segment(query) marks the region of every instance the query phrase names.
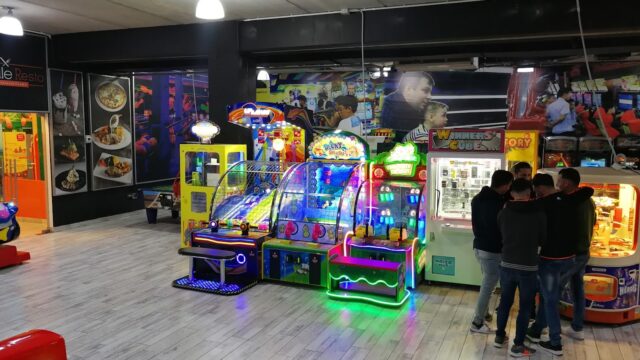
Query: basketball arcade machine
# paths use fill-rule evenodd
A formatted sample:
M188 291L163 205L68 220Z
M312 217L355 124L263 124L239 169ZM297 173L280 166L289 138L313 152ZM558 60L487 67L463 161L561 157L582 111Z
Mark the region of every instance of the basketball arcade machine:
M414 143L397 143L390 152L382 153L369 163L368 179L359 189L357 194L355 222L355 233L344 241L343 255L330 258L330 286L327 294L332 298L358 300L389 306L401 306L410 295L408 288L415 289L420 280L418 276L426 267L426 239L425 235L426 219L425 184L427 175L425 154L420 154Z
M263 245L263 279L325 287L327 286L328 257L341 252L340 242L351 229L353 225L353 209L356 193L363 179L365 162L368 156L368 147L366 142L354 134L338 130L323 134L310 145L309 158L307 162L294 165L287 173L276 196L273 208L274 227L273 232L276 238L265 241Z
M640 257L638 250L638 222L640 199L640 176L634 171L609 168L577 168L581 175L582 186L592 186L595 191L593 198L596 210L596 223L590 249L590 259L586 268L584 279L586 306L585 320L599 323L620 324L640 319L639 287ZM573 312L571 295L568 286L561 295L561 313L566 316L572 316ZM544 171L557 179L559 169L547 169Z
M427 228L428 234L427 238L429 255L426 274L426 280L479 286L482 278L479 264L474 257L473 248L473 235L471 221L471 199L485 186L489 186L494 170L505 169L505 133L501 130L433 129L429 135L428 172L427 181L428 187Z

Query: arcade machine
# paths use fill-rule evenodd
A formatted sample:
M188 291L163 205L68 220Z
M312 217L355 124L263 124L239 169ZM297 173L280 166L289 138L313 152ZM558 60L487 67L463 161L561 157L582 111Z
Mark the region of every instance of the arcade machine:
M240 161L234 164L221 178L212 198L211 213L207 228L191 232L191 246L233 251L236 259L226 261L224 284L221 278L219 265L207 260L194 258L192 271L195 281L190 281L188 276L175 281L173 286L225 295L233 295L242 292L255 285L260 278L262 251L262 244L269 233L271 226L271 212L274 199L277 193L278 187L289 164L281 162Z
M427 249L428 253L426 279L432 281L480 286L481 281L481 270L473 252L473 235L471 221L471 199L485 186L489 186L494 170L505 169L504 132L500 130L432 129L429 135L428 171L427 182L429 191L427 195L428 202L427 213Z
M578 156L577 152L578 148L578 141L576 137L560 136L547 136L545 138L542 163L543 163L543 168L549 168L572 167L580 163L577 160Z
M254 103L241 102L228 107L228 122L251 129L252 133L254 146L253 151L255 161L270 161L303 162L305 158L305 130L300 127L286 121L283 107L279 104L258 102Z
M538 159L539 137L538 131L532 130L505 130L505 155L507 163L507 169L513 169L514 165L520 162L524 162L529 163L532 167L532 173L535 174L538 168Z
M640 199L640 178L635 171L607 168L577 168L581 175L582 186L591 186L596 190L593 199L596 210L596 221L590 251L590 258L584 278L586 303L585 320L599 323L620 324L640 319L638 276L640 269L640 254L637 249L638 241L638 207ZM569 289L564 288L561 298L561 313L566 316L572 316L572 301ZM558 170L549 168L545 171L557 179Z
M246 159L246 145L206 144L180 144L180 151L181 160L180 167L180 197L181 229L181 247L189 246L192 231L209 227L209 218L213 194L221 179L221 175L228 169L230 165Z
M366 141L351 133L338 130L321 135L310 144L308 162L294 165L287 173L281 184L275 199L273 210L274 226L273 231L276 238L263 242L263 279L327 287L327 266L329 257L342 251L340 243L353 226L353 211L356 193L363 179L364 167L369 152Z
M640 136L634 135L621 135L614 140L614 146L617 156L622 159L622 161L626 167L634 168L637 169L640 164Z
M588 136L579 138L579 155L580 167L607 167L611 165L611 161L612 155L609 143L606 137L601 137Z
M359 188L356 198L355 233L345 241L342 256L330 259L330 284L328 295L333 298L346 299L354 299L392 306L400 306L409 296L408 288L414 289L421 282L419 276L426 267L426 205L424 193L427 175L426 164L426 154L421 154L414 142L402 143L398 143L390 152L382 153L369 163L368 180ZM403 271L397 274L388 270L386 265L399 266Z

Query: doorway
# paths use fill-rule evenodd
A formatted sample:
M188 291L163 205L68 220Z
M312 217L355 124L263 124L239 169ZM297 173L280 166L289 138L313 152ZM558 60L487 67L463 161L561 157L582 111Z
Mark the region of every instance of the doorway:
M17 218L21 228L21 237L45 233L50 229L49 192L47 177L48 150L47 135L47 115L38 113L20 113L0 112L0 122L2 131L0 151L1 165L1 183L0 200L6 202L12 202L18 206Z

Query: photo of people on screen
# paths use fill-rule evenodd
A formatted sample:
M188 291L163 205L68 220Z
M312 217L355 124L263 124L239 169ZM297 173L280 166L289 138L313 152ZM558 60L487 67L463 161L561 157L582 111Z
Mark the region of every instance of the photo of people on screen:
M359 136L363 136L363 124L361 119L356 114L358 106L358 99L352 95L340 95L335 100L335 110L332 117L328 120L328 125L333 128L351 132Z
M448 122L447 116L448 106L442 102L430 101L427 106L424 117L424 121L417 127L412 130L403 138L403 142L411 141L417 144L427 144L429 140L429 129L437 129L444 128Z
M435 85L433 78L429 73L420 71L421 72L407 72L402 75L398 83L397 90L385 96L382 107L381 128L389 128L407 132L413 130L420 124L424 122L427 106L431 99L432 94L432 90Z

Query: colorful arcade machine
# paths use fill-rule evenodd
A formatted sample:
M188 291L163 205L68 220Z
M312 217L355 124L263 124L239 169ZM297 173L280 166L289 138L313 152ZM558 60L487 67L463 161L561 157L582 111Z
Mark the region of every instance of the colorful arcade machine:
M507 169L513 169L514 165L520 162L524 162L529 163L532 167L532 173L535 174L539 166L538 154L539 144L539 132L535 130L505 130L505 155L507 163Z
M415 288L422 279L418 277L426 267L426 214L425 187L427 175L426 164L426 154L421 154L414 143L409 142L396 145L390 152L381 153L369 164L368 179L358 190L357 196L354 234L344 242L343 257L330 258L330 287L328 293L331 298L354 299L392 306L399 306L408 298L409 292L405 288ZM394 272L397 267L403 270L399 273Z
M246 127L251 129L254 142L253 154L256 161L272 161L303 162L305 158L305 130L286 121L283 106L278 104L257 102L253 103L241 102L228 107L228 121L234 124Z
M622 324L640 319L639 292L640 253L638 251L638 222L640 198L640 178L635 171L607 168L577 168L581 175L582 186L591 186L596 190L593 199L596 210L596 221L590 251L590 258L584 278L586 305L585 321L613 324ZM566 287L561 295L561 313L566 316L572 316L573 311L571 293ZM546 172L557 178L558 170L548 168Z
M273 216L275 220L274 233L276 238L263 242L263 279L326 287L328 257L341 252L340 242L353 227L353 211L356 193L363 179L364 168L368 153L367 143L354 134L338 130L326 133L318 138L310 145L309 158L307 162L294 165L287 173L276 195Z
M227 260L224 272L226 284L221 280L220 265L206 259L193 258L192 279L187 276L175 281L173 286L227 295L237 294L255 285L260 278L262 259L262 243L268 235L271 227L271 211L278 187L289 164L280 162L241 161L234 164L221 178L212 198L211 213L207 228L191 232L191 247L225 250L235 252L235 259Z
M428 253L426 279L432 281L472 285L481 285L481 271L473 252L473 235L471 221L471 199L485 186L489 186L494 170L505 169L504 140L504 131L497 130L439 129L430 131L429 138L428 169L429 173L427 179L429 191L427 195L428 202L427 213L427 249Z
M223 173L227 170L230 165L246 159L246 145L204 144L180 144L181 159L180 168L180 191L181 235L181 247L189 246L192 231L208 227L212 196L217 187Z
M580 167L607 167L611 165L612 152L608 141L606 137L587 136L579 138L579 151Z
M580 164L577 160L578 141L576 137L562 136L548 136L544 138L543 160L542 158L543 168L549 168L572 167Z

